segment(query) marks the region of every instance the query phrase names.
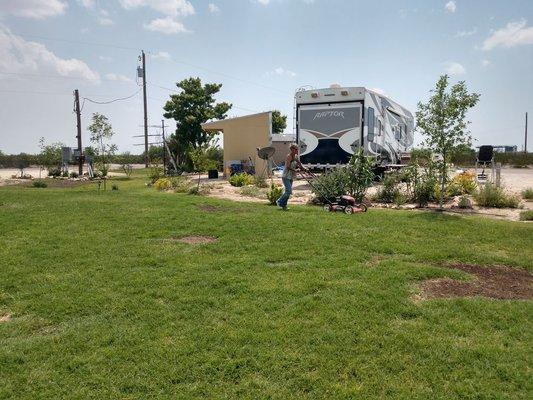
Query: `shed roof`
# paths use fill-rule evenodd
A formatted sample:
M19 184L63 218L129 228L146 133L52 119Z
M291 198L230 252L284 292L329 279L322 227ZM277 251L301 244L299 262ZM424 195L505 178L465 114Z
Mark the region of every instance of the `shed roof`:
M206 131L216 131L223 130L225 125L229 122L235 121L236 120L243 119L252 118L271 113L270 111L266 111L268 112L264 112L246 115L237 117L220 120L212 121L201 124L202 128Z

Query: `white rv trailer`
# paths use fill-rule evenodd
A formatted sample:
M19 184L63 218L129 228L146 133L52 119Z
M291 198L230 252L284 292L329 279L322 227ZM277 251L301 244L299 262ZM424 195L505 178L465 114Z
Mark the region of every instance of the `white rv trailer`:
M300 148L301 163L310 168L324 168L340 164L346 164L357 150L362 147L367 155L376 157L379 167L386 167L401 164L402 154L410 151L414 136L414 119L411 112L385 96L363 87L332 87L325 89L301 90L295 94L296 138Z

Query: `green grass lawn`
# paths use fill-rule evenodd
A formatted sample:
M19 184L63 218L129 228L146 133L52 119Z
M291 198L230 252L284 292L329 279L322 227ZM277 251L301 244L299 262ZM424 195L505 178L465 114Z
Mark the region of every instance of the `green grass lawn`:
M287 214L267 205L231 202L187 195L162 193L146 187L140 174L134 180L117 182L120 190L98 193L95 184L66 188L0 187L0 316L10 314L12 320L0 323L0 399L135 399L158 398L181 399L364 399L368 398L441 399L530 399L533 393L532 374L533 302L472 298L412 302L411 297L421 280L446 276L467 280L467 274L437 267L443 263L460 262L484 265L501 264L531 269L533 264L533 225L432 213L370 209L368 213L355 215L329 214L316 207L294 207ZM187 245L171 239L185 235L210 235L218 238L217 244Z

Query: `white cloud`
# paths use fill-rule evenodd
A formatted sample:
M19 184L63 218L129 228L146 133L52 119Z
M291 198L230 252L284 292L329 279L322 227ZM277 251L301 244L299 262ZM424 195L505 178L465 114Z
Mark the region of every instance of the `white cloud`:
M145 29L152 31L159 32L166 34L189 33L190 31L186 29L184 25L180 22L173 19L172 17L168 16L169 17L154 19L149 23L143 25Z
M474 29L462 31L458 31L454 36L457 38L471 36L477 33L477 27L472 28Z
M264 5L268 5L270 2L270 0L257 0L260 4Z
M134 9L142 7L148 7L165 15L175 17L180 16L185 17L189 15L193 15L195 12L193 5L187 0L119 0L119 2L124 9Z
M521 45L533 44L533 27L529 27L526 20L522 19L523 20L508 23L505 27L493 32L484 42L482 48L483 50L487 51L499 46L509 48Z
M113 60L113 58L108 56L99 55L98 58L103 61L107 61L108 62Z
M407 14L407 11L404 9L400 9L398 13L400 17L400 18L404 19L402 18L406 18Z
M220 8L215 4L214 3L210 3L209 2L208 7L209 12L214 13L220 12Z
M264 75L270 76L274 75L291 77L291 78L296 76L298 75L294 72L290 70L285 69L282 67L278 67L271 71L269 71Z
M448 62L446 65L446 73L452 76L457 75L462 75L466 73L466 68L465 70L464 66L459 63L455 62Z
M444 7L446 11L451 13L455 13L457 8L456 3L456 2L452 0L447 2Z
M87 8L93 8L95 4L95 0L78 0L78 3L84 7Z
M155 54L151 54L151 58L156 59L167 59L167 60L171 58L171 56L168 52L160 51L159 52Z
M67 3L61 0L2 0L0 3L0 16L4 14L27 18L37 19L41 19L58 15L64 14L67 7Z
M96 82L100 80L99 74L94 71L84 62L76 58L64 59L57 56L43 45L36 42L27 41L20 37L12 34L8 29L0 26L0 69L6 71L21 73L28 73L55 74L67 77L74 77Z
M124 75L112 73L109 73L105 75L105 78L109 80L121 82L131 83L135 82L133 80Z
M486 66L490 65L491 62L489 60L485 59L484 58L481 62L481 63L483 67L488 67Z
M98 19L97 19L99 24L103 26L107 26L114 25L114 21L108 17L100 16L99 15Z

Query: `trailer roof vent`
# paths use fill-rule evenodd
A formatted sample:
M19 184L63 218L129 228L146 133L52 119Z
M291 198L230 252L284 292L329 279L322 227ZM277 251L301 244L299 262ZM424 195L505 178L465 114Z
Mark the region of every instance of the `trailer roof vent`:
M335 84L331 84L330 87L331 88L341 88L341 85L334 83Z
M314 92L312 94L311 92L311 97L314 98L318 98L318 93Z
M347 90L343 90L342 92L341 90L341 95L343 96L347 96L348 95L348 91Z

